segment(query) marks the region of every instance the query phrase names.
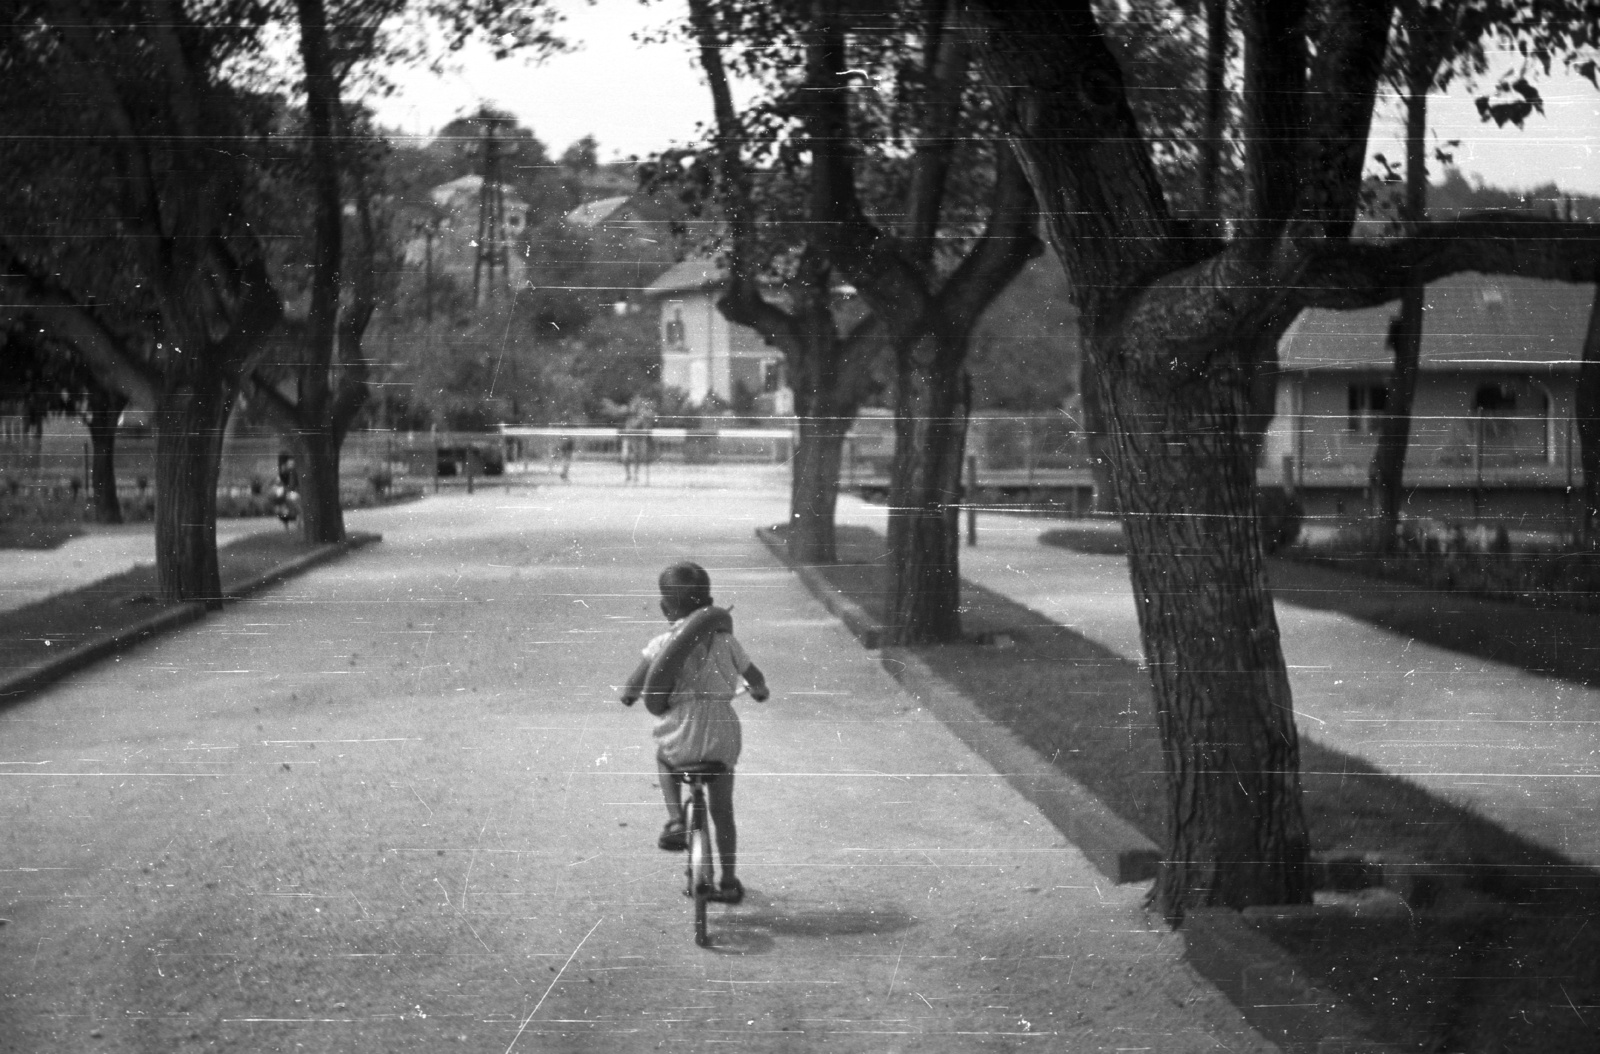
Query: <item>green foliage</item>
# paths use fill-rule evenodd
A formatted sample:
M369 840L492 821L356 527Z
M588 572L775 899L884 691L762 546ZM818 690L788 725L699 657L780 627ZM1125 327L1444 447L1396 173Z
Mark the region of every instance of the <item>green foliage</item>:
M1417 584L1445 592L1460 592L1540 608L1559 608L1594 613L1600 612L1600 556L1592 552L1515 544L1503 526L1491 531L1483 527L1469 531L1464 525L1410 520L1402 522L1394 554L1382 555L1374 532L1382 529L1379 523L1363 523L1343 528L1328 542L1302 546L1297 552L1309 558L1328 561L1365 574Z
M1572 219L1588 222L1600 221L1600 197L1564 192L1552 181L1523 190L1508 190L1485 185L1481 181L1469 182L1455 167L1445 167L1443 183L1429 189L1429 213L1436 218L1445 218L1470 212L1491 210L1524 211L1567 217L1569 208Z
M1032 413L1061 407L1077 392L1081 357L1076 315L1067 299L1060 264L1051 253L1034 260L1001 296L987 309L974 334L968 366L973 382L974 409Z

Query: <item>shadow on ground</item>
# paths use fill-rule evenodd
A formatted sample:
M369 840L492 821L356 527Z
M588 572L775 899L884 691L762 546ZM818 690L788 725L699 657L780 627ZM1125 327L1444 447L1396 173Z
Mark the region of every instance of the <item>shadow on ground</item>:
M832 909L824 907L791 905L763 895L752 886L738 911L714 914L709 922L713 951L734 954L765 954L778 948L784 939L814 940L858 936L879 937L909 929L917 920L898 906L885 906L873 909Z
M1400 897L1368 903L1361 913L1334 911L1262 919L1258 923L1317 983L1372 1017L1386 1038L1409 1049L1541 1051L1587 1049L1600 1025L1600 923L1600 874L1364 760L1301 737L1301 777L1313 851L1377 853L1411 862L1419 879ZM1006 727L1161 847L1166 844L1163 764L1148 675L1134 663L991 590L962 581L964 642L916 650L922 660L994 721ZM1285 600L1341 611L1449 647L1487 641L1490 628L1505 634L1505 606L1458 596L1442 598L1361 578L1278 560L1271 563L1275 592ZM840 564L815 569L881 623L885 554L883 538L868 528L843 527L839 533ZM1106 555L1122 553L1121 532L1087 525L1046 532L1048 544ZM1524 625L1515 643L1487 655L1534 669L1557 649L1536 649Z

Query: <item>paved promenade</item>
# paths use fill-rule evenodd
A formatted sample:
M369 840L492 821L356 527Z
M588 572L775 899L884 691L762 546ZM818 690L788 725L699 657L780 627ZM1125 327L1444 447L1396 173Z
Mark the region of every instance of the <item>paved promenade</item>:
M1266 1051L1272 1049L1181 957L1183 941L1142 912L1143 886L1110 887L1034 808L903 691L755 540L752 528L784 517L784 491L756 477L719 488L706 476L635 489L581 476L572 486L456 493L349 517L353 529L381 532L385 540L117 657L0 713L0 1051L559 1051ZM683 555L701 560L775 692L766 705L741 700L746 746L737 786L745 905L713 910L713 949L693 946L678 860L653 846L662 820L646 715L613 699L642 642L661 628L653 581L663 563Z
M1278 601L1277 612L1301 733L1410 779L1581 862L1600 867L1600 691L1421 643L1338 613ZM979 545L961 549L962 575L1048 617L1131 660L1142 661L1142 647L1125 559L1040 545L1038 535L1054 526L1050 521L993 515L980 517ZM839 520L883 527L885 510L852 499L841 503Z

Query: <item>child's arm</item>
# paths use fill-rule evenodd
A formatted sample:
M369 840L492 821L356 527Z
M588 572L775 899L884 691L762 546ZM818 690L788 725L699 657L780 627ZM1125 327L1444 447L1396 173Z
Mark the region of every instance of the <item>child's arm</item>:
M621 700L624 705L631 706L640 696L651 665L649 660L642 660L635 670L631 673L622 689Z
M764 675L754 663L750 663L741 674L748 685L751 698L759 702L769 699L770 691L766 683Z

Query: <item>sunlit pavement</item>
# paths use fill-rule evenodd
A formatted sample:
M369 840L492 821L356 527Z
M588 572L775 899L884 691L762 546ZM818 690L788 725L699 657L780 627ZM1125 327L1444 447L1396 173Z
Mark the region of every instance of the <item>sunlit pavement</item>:
M1143 913L1144 886L1110 887L1044 818L896 685L753 538L754 527L783 518L787 493L761 472L628 487L613 480L443 493L419 503L350 515L351 528L381 532L385 540L78 675L0 715L0 821L6 834L0 870L0 1049L31 1051L231 1049L244 1051L725 1049L886 1051L1271 1049L1180 958L1182 941ZM701 560L776 694L766 705L741 700L746 746L737 781L745 904L713 910L713 948L695 948L678 859L654 848L663 813L655 786L648 715L616 704L614 688L660 621L653 584L660 567L681 555Z
M1279 601L1277 612L1293 690L1300 732L1474 808L1507 827L1590 865L1600 865L1600 691L1421 643L1335 612L1315 610ZM979 518L979 545L961 549L962 575L1033 609L1133 661L1143 657L1125 558L1084 554L1039 544L1038 535L1055 525L1045 520L990 515ZM848 498L840 504L839 521L883 526L884 510Z

